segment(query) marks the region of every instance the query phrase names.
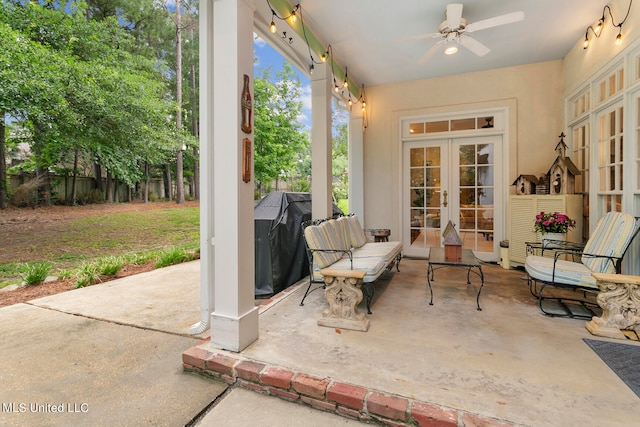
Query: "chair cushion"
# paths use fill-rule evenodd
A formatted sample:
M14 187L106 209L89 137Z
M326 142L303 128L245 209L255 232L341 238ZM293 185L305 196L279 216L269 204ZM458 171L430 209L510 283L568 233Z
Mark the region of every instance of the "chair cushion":
M346 217L348 221L347 224L348 233L351 244L354 248L358 248L362 246L367 243L367 239L365 234L358 219L354 214L350 216Z
M554 259L549 257L535 256L527 256L525 260L525 269L531 278L538 281L552 283L557 283L576 286L598 290L595 278L591 274L591 270L582 263L560 260L556 260L555 277L553 273Z
M583 251L586 254L612 256L610 257L621 258L633 238L636 224L635 218L631 214L616 212L608 212L599 220L594 232L586 244ZM605 273L615 273L615 266L608 258L598 258L583 256L582 263L594 272Z

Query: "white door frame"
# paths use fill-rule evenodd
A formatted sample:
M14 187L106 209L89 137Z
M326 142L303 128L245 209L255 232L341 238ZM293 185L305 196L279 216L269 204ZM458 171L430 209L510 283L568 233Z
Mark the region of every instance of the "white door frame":
M498 171L494 189L496 202L502 205L494 208L494 256L484 260L487 261L498 261L500 240L506 238L507 228L507 203L510 185L509 178L509 126L510 122L509 113L509 107L499 107L497 108L483 108L461 112L452 112L440 114L426 114L407 116L398 116L400 144L400 211L400 220L401 236L405 249L405 255L425 258L428 254L428 250L421 253L412 253L410 246L411 241L406 238L406 230L410 229L409 218L405 212L405 208L408 204L407 178L405 144L414 141L419 141L423 142L481 136L499 136L501 158L495 165ZM426 122L434 120L453 120L463 117L479 117L494 115L494 127L490 129L482 129L429 133L415 135L410 132L410 124L421 121Z

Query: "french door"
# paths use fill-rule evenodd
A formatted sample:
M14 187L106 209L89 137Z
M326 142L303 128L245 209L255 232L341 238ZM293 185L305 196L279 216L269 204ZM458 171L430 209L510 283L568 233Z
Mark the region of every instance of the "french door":
M498 135L405 142L403 146L403 242L405 255L423 257L428 255L428 248L442 246L442 231L451 220L463 243L463 247L474 251L478 258L489 261L498 260L498 245L502 230L495 224L502 224L501 167L502 137Z

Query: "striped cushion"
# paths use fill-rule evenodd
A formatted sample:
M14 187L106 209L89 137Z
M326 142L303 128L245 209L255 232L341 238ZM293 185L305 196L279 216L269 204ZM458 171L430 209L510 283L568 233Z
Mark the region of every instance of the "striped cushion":
M367 243L367 239L365 234L358 219L355 215L347 216L348 223L347 221L348 226L347 228L351 244L354 248L358 248L362 246Z
M635 227L635 220L633 216L626 213L614 212L610 212L600 219L593 234L586 244L583 252L586 254L611 256L619 259L624 253L629 245L634 235ZM583 256L582 263L592 271L602 273L615 273L615 266L608 258L598 258Z
M343 253L339 252L328 252L316 251L314 250L327 249L337 249L337 245L325 223L309 226L305 228L304 232L306 241L309 249L313 250L314 259L314 263L317 263L319 268L324 268L331 265L342 257Z
M348 236L347 225L347 221L345 217L340 217L334 221L334 219L327 221L327 225L331 228L338 246L341 249L347 250L352 248L350 240Z
M554 258L538 256L527 256L525 260L525 269L531 278L543 282L550 282L590 288L598 290L595 279L591 274L591 269L580 263L561 260L556 261L555 276L553 276Z

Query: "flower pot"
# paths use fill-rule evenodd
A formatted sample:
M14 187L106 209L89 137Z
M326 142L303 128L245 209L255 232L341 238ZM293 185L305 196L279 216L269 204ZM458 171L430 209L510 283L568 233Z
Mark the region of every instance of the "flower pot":
M538 232L538 239L542 244L543 248L549 248L560 247L560 245L552 243L555 241L566 241L566 233L542 233Z

